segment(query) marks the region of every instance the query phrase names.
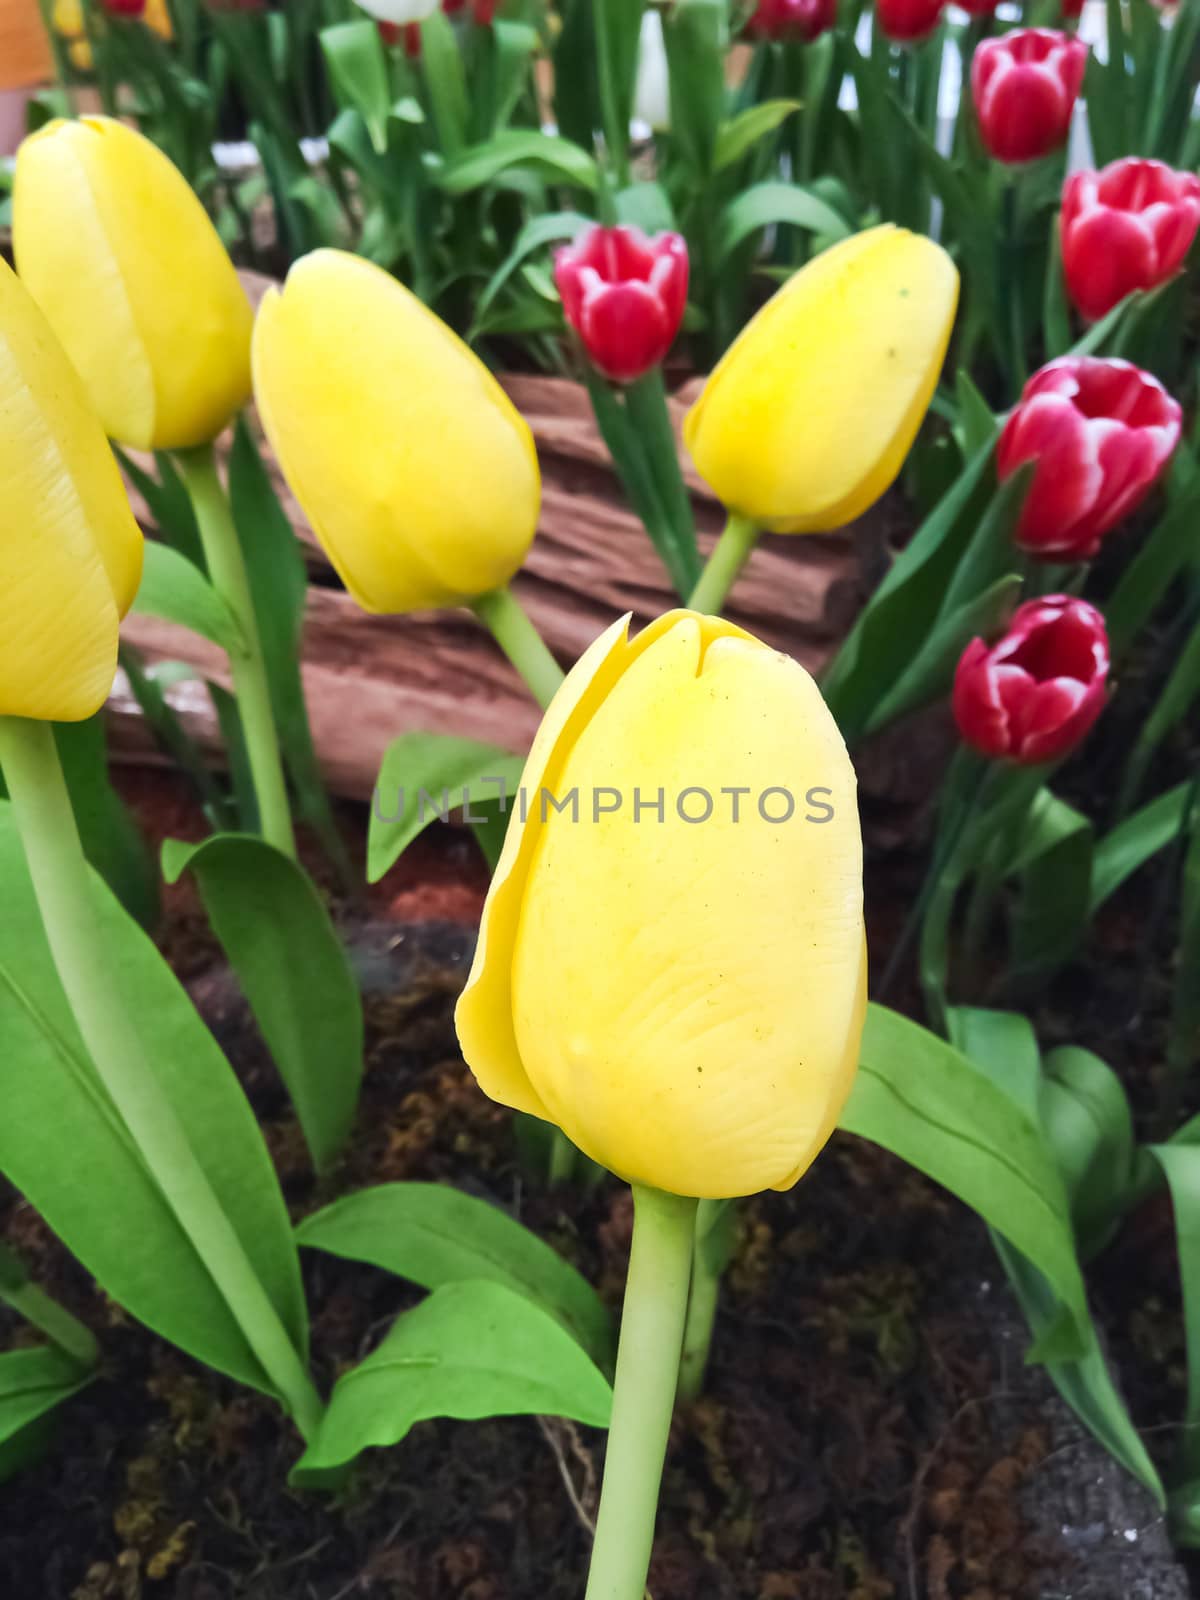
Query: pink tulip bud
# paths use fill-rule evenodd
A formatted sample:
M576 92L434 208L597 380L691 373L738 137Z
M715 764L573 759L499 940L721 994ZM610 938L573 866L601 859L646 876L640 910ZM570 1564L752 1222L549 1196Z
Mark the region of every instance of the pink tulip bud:
M891 40L904 43L922 39L939 24L946 0L876 0L876 18L883 31Z
M1155 377L1122 360L1068 356L1044 366L1028 381L999 438L996 463L1001 482L1028 461L1037 463L1015 536L1018 545L1036 557L1057 562L1092 559L1104 535L1144 499L1174 452L1181 434L1181 408Z
M774 41L797 39L810 42L835 25L837 18L837 0L760 0L747 22L747 31L753 36Z
M630 226L603 227L595 224L556 254L554 273L568 323L576 330L592 363L608 378L619 383L631 383L662 361L676 337L686 305L689 267L686 244L680 235L667 231L651 239Z
M1097 321L1133 290L1147 290L1164 282L1182 266L1200 224L1200 178L1153 160L1126 156L1100 170L1074 173L1064 185L1060 227L1064 273L1070 298L1085 318Z
M972 93L982 140L993 158L1008 164L1019 164L1038 159L1063 144L1068 136L1072 112L1083 80L1089 49L1081 40L1053 29L1025 28L983 41L975 51L971 72Z
M1032 765L1063 757L1080 743L1105 707L1110 659L1105 619L1095 607L1082 599L1058 595L1027 602L1016 611L1004 636L991 647L978 637L966 647L957 667L952 698L954 716L963 739L986 756Z

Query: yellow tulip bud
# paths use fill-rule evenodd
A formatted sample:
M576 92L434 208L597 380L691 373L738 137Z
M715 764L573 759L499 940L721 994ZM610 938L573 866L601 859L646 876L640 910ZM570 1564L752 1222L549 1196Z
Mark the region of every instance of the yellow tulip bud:
M684 425L684 439L698 470L728 508L757 525L780 533L836 530L864 512L894 481L926 412L942 366L957 305L958 274L948 254L928 238L888 225L865 231L824 252L793 276L753 318L713 371Z
M168 0L146 0L142 20L147 28L166 41L170 41L174 37Z
M370 612L397 612L462 603L504 585L522 563L537 525L541 483L532 434L497 382L467 346L428 308L389 274L359 257L322 248L293 265L282 290L269 292L260 307L253 344L255 394L263 424L286 477L328 555L357 603Z
M14 244L18 270L70 356L109 435L124 445L144 449L176 449L204 444L219 434L249 397L252 312L234 268L208 216L181 173L151 142L114 119L90 117L75 122L54 121L24 141L18 152L13 200Z
M54 0L51 15L53 28L61 36L68 39L81 39L86 31L82 0Z
M558 1124L584 1152L630 1181L681 1195L726 1198L794 1184L828 1138L854 1077L866 999L861 840L854 773L840 735L811 677L795 662L723 620L676 610L628 640L628 618L612 626L581 658L550 707L532 749L484 913L476 957L455 1018L465 1058L490 1097Z
M135 597L141 578L143 540L128 503L113 454L77 376L43 316L12 270L0 259L0 589L0 715L59 721L82 720L97 711L109 692L116 667L119 624Z
M72 65L80 72L90 72L94 66L94 54L90 40L84 37L80 37L70 41L67 48L68 57Z

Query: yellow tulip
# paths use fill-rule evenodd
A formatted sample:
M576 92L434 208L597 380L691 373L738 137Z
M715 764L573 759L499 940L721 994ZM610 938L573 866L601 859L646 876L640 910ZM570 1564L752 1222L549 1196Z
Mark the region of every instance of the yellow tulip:
M72 367L40 311L10 268L0 259L0 573L0 715L59 721L82 720L97 711L109 692L116 667L119 622L134 600L141 578L142 537L129 506L112 452Z
M205 444L220 432L249 397L252 312L233 266L203 207L180 172L151 142L114 119L90 117L77 121L54 121L24 141L18 152L13 200L14 244L18 270L72 360L109 435L124 445L145 449L176 449Z
M732 512L776 533L832 531L859 516L894 482L930 402L946 351L957 303L958 273L946 252L926 237L885 225L860 233L823 253L791 278L754 317L717 365L685 422L684 439L699 472Z
M853 769L836 726L811 677L795 662L720 619L676 610L628 640L628 618L612 626L581 658L548 711L525 768L522 809L515 809L484 912L477 953L455 1020L465 1057L490 1097L557 1124L582 1150L629 1181L686 1196L726 1198L794 1184L829 1137L855 1072L866 997L861 844Z
M145 9L141 19L149 29L163 39L169 41L173 38L173 29L167 0L146 0Z
M94 54L91 43L87 38L81 37L70 41L67 51L70 62L79 72L90 72L94 66Z
M53 28L61 36L68 39L81 39L86 32L82 0L54 0L51 15Z
M347 253L322 248L294 264L281 291L268 292L260 308L253 344L255 394L263 424L286 477L330 559L358 604L370 612L396 612L461 603L503 586L520 566L536 531L541 481L531 432L496 381L460 339L411 293L382 269Z

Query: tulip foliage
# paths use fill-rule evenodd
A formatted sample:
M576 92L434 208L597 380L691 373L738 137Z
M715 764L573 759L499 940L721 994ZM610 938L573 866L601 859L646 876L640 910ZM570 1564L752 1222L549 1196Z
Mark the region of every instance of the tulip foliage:
M1165 1510L1180 1541L1200 1541L1200 1293L1190 1252L1200 1225L1194 1074L1200 1066L1200 522L1194 257L1200 220L1200 8L1108 4L1104 39L1088 9L896 0L526 4L313 0L286 8L85 0L53 9L61 83L36 106L11 179L15 273L0 261L0 880L0 1168L117 1304L200 1362L274 1399L296 1426L296 1486L318 1492L425 1418L552 1413L609 1433L588 1600L640 1600L673 1410L700 1392L742 1198L797 1184L837 1129L885 1145L983 1217L1042 1360L1067 1402ZM432 609L489 631L543 715L527 759L496 743L409 728L387 748L367 839L367 877L379 880L432 817L417 795L453 795L493 874L455 1024L480 1092L517 1114L532 1183L628 1182L636 1221L620 1337L596 1291L544 1241L474 1191L412 1184L337 1191L355 1125L367 1033L356 973L295 826L357 887L313 744L301 676L307 568L267 467L269 454L351 600L398 631ZM573 662L552 654L520 601L543 504L536 440L494 370L510 362L579 378L626 496L681 604L637 630L618 617ZM158 883L108 780L99 721L120 664L162 753L192 782L212 832L163 847L161 878L190 876L286 1091L328 1202L296 1226L239 1077L150 936ZM1179 1449L1148 1449L1106 1359L1084 1272L1156 1192L1173 1200L1191 1381ZM843 538L856 525L867 592L819 677L723 615L760 541ZM854 759L889 738L930 749L918 888L891 945L867 952L874 857L859 818ZM45 1341L0 1359L0 1465L96 1373L97 1343L0 1245L0 1295ZM362 1262L427 1291L326 1394L313 1376L301 1248ZM1162 967L1147 1083L1126 1081L1098 1053L1079 994L1113 903L1138 905L1145 972ZM148 667L119 638L131 610L203 636L230 779L212 773L171 708L172 668ZM692 495L698 479L726 511L725 533L702 548ZM253 165L240 173L213 146L239 115ZM106 114L69 116L82 81L95 80ZM275 273L256 309L234 262ZM121 472L149 507L159 538L143 540ZM691 379L681 428L669 395Z

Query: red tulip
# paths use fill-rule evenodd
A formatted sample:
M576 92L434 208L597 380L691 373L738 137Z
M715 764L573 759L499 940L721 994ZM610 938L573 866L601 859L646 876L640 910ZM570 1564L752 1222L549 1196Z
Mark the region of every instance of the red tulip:
M1030 379L1004 427L997 446L997 474L1002 482L1026 461L1037 463L1015 536L1018 545L1035 556L1051 561L1088 560L1097 552L1103 536L1144 499L1174 452L1181 433L1181 408L1153 376L1122 360L1066 357L1044 366Z
M1084 317L1094 321L1103 316L1131 291L1150 289L1164 282L1182 266L1200 224L1200 178L1153 160L1126 156L1099 171L1078 172L1069 177L1064 187L1060 225L1064 274L1071 299Z
M876 0L876 16L880 27L889 38L897 42L910 42L923 38L936 27L941 18L945 0Z
M963 739L986 756L1032 765L1063 757L1080 743L1105 707L1110 659L1105 619L1097 609L1082 599L1058 595L1027 602L1016 611L1003 637L990 648L981 637L967 645L956 670L952 699L954 716Z
M747 24L748 31L754 36L775 41L798 39L810 42L835 25L837 18L837 0L759 0Z
M140 17L145 9L145 0L101 0L102 8L108 15L118 17Z
M993 15L1000 0L957 0L960 9L977 16L989 16Z
M386 46L393 47L401 44L406 55L413 60L419 59L421 52L421 31L420 24L416 22L404 24L378 20L377 27L381 38Z
M594 225L583 232L574 243L557 251L554 273L568 323L577 331L588 355L600 372L615 382L630 383L662 361L677 335L686 304L689 269L687 249L683 237L667 231L650 239L630 226L605 227Z
M999 161L1015 165L1038 159L1064 143L1069 132L1072 111L1084 77L1089 47L1080 40L1056 30L1028 27L982 42L975 51L971 72L972 93L979 127L986 149Z
M1084 8L1085 0L1060 0L1061 13L1064 20L1074 20L1080 17Z

